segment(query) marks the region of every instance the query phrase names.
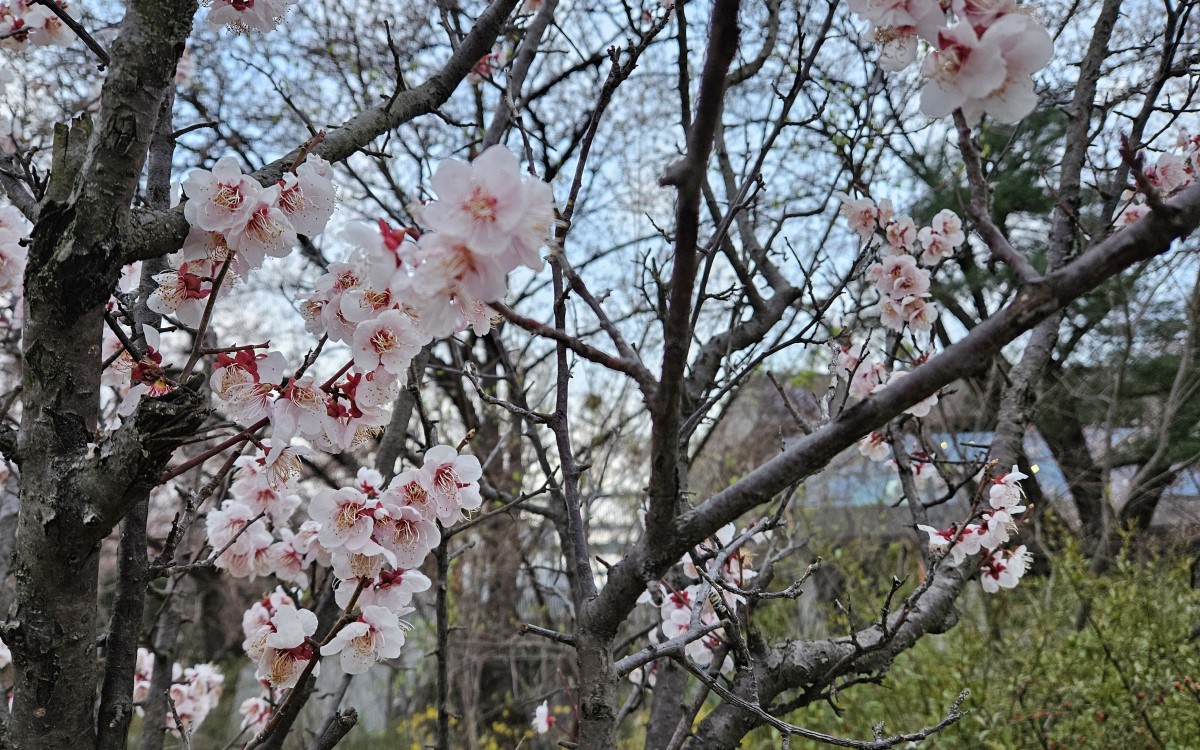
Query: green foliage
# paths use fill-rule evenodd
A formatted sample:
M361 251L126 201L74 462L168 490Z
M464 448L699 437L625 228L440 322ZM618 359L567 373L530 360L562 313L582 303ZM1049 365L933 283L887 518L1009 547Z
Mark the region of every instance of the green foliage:
M936 724L963 687L972 692L965 704L970 716L920 746L945 750L1039 748L1047 750L1179 749L1200 747L1200 652L1190 634L1200 620L1200 596L1190 588L1189 560L1179 556L1139 562L1123 557L1105 575L1094 575L1074 549L1054 560L1054 571L1047 577L1029 579L1014 591L986 597L974 587L964 599L961 622L944 636L929 636L897 659L881 686L856 686L838 697L840 718L826 705L811 706L788 717L793 723L820 731L863 739L871 737L871 726L883 720L888 734ZM778 735L760 729L743 746L751 750L779 747ZM811 747L794 740L792 748Z

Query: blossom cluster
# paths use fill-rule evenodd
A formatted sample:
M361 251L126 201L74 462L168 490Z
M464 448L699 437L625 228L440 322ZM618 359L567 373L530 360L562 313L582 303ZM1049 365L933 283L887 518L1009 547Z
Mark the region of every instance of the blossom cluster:
M186 326L197 327L223 266L227 265L227 282L260 266L266 256L284 257L291 253L299 235L316 236L323 232L337 205L330 164L312 154L275 184L265 188L243 173L234 156L220 158L211 171L198 169L190 172L183 182L183 191L188 197L183 210L191 228L180 251L169 257L170 269L154 277L159 286L148 300L149 308L163 315L173 315Z
M721 618L716 609L719 604L732 610L746 601L742 593L758 575L750 566L750 553L742 544L730 551L737 537L735 525L729 524L720 529L709 542L684 559L678 568L680 578L689 581L688 585L676 588L664 581L644 592L638 599L639 603L657 605L660 626L650 632L650 641L655 644L687 635L695 625L702 628L719 625ZM724 640L723 628L717 627L704 635L689 641L684 647L685 655L701 668L709 668ZM629 679L635 683L653 686L655 664L651 664L649 672L639 668L630 673ZM733 670L733 661L727 654L721 666L723 674ZM697 566L697 560L703 564L703 572Z
M939 529L926 525L918 525L918 529L928 535L931 550L948 556L958 565L969 557L979 554L981 585L986 592L995 593L1003 588L1014 588L1029 568L1033 558L1024 545L1011 549L1006 548L1016 530L1016 516L1025 512L1026 506L1022 505L1023 493L1019 482L1028 477L1013 466L1011 472L995 478L988 492L989 507L981 512L970 522L945 529Z
M1194 135L1184 131L1177 136L1177 152L1164 152L1157 157L1154 164L1144 166L1141 171L1147 183L1162 198L1167 198L1193 184L1200 169L1200 134ZM1151 211L1146 201L1146 196L1138 184L1135 182L1123 192L1114 219L1119 228L1135 223Z
M303 590L308 584L307 571L314 566L330 566L336 579L335 602L349 613L358 608L357 616L320 645L313 638L319 625L313 611L298 607L295 598L281 586L251 607L243 616L244 651L257 665L256 675L267 689L293 689L312 660L337 654L344 673L360 674L377 662L399 656L409 627L401 618L412 612L412 595L429 589L432 582L417 569L441 538L438 522L449 527L482 503L478 482L483 472L478 459L443 444L427 450L421 467L402 472L386 485L377 471L360 469L352 486L318 491L307 507L308 518L295 532L287 525L300 500L283 485L271 486L267 455L239 461L239 475L231 487L231 497L207 517L209 545L221 552L216 564L236 576L272 575ZM246 727L261 728L270 712L270 701L265 697L246 700L241 707ZM320 663L312 664L312 674L319 673Z
M177 734L178 728L175 722L176 714L186 733L193 733L206 718L219 704L225 678L214 664L208 663L194 665L185 669L176 662L172 667L172 680L169 691L174 707L174 715L168 714L165 719L165 728ZM139 647L136 657L132 700L139 705L149 696L155 661L155 653Z
M835 375L848 381L848 394L855 398L864 398L881 390L907 376L910 371L900 370L890 370L881 362L867 354L867 345L863 343L843 345L837 353L834 366ZM891 454L884 431L875 431L859 441L859 452L875 461L886 461ZM936 393L904 409L906 413L918 418L925 418L939 401ZM927 469L923 467L919 470L928 477Z
M903 70L915 61L920 39L931 46L919 69L926 82L920 97L920 112L939 119L960 108L969 122L976 122L984 113L1008 124L1022 119L1036 107L1037 99L1031 75L1049 63L1055 45L1047 29L1014 0L952 0L944 6L941 0L849 0L850 10L870 22L870 34L881 47L880 68L889 71ZM954 22L948 21L947 5Z
M470 328L481 336L491 328L493 311L487 305L506 294L508 273L520 265L541 269L540 249L548 242L555 209L548 184L522 175L517 159L503 147L492 147L470 165L452 159L441 162L432 180L439 199L420 209L426 232L351 221L341 233L355 248L344 262L332 263L300 306L309 332L350 346L352 366L340 380L319 386L310 375L287 379L282 354L245 350L218 356L210 384L232 418L243 421L271 420L273 452L279 453L298 437L327 452L339 452L379 433L389 420L387 407L406 380L409 363L425 344ZM204 308L200 301L211 292L212 267L194 274L190 263L234 262L239 270L257 265L265 255L286 255L297 235L322 231L333 201L323 161L307 171L312 155L284 185L259 191L230 164L188 179L186 212L194 227L179 267L164 276L177 314L191 303L193 316Z
M0 46L10 49L16 49L27 43L40 46L68 46L73 38L73 34L60 17L45 5L35 3L30 0L17 0L10 2L0 2ZM59 8L72 18L79 18L78 10L62 0L55 0Z
M867 275L880 295L880 318L883 326L900 333L906 326L915 331L929 332L938 314L930 299L931 269L961 246L966 238L960 217L950 209L943 209L934 216L929 226L918 228L911 216L896 213L889 199L877 203L868 197L854 198L839 193L842 203L839 211L846 217L851 228L869 248L878 248L880 259L868 269Z

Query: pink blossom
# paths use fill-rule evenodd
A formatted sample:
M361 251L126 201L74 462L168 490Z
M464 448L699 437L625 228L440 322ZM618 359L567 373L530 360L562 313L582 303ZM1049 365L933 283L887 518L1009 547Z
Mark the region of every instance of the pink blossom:
M325 489L317 493L310 504L309 513L311 518L322 525L317 538L322 546L328 550L343 549L350 552L362 549L369 541L374 527L376 511L379 507L379 502L367 498L364 494L353 488L344 488L339 490Z
M9 212L0 217L0 293L21 288L27 260L27 250L20 241L28 234L29 226L19 214L12 216L13 212Z
M213 0L206 21L209 28L214 31L226 26L231 33L239 34L245 33L252 29L263 32L268 32L276 28L283 20L291 6L295 4L295 0Z
M224 232L229 247L239 253L244 261L252 268L261 265L264 256L284 257L290 253L297 241L296 231L279 205L280 190L277 184L246 197L233 216L232 223Z
M285 524L299 505L301 501L300 497L294 493L279 490L271 486L262 474L247 478L239 478L230 486L230 496L244 504L255 514L266 513L276 525Z
M479 508L482 502L478 482L482 475L482 468L477 458L468 454L459 455L452 446L438 445L426 452L421 470L425 484L429 489L434 501L438 517L444 524L450 524L459 519L464 511L471 511Z
M915 224L912 218L906 215L901 215L888 224L885 232L888 243L891 247L908 251L917 237L917 232Z
M875 233L877 227L878 211L873 200L867 197L854 199L843 193L837 193L836 197L840 197L841 203L840 212L847 217L851 229L857 233L864 242L871 240Z
M394 570L383 570L371 584L363 588L358 600L358 606L375 605L382 606L396 613L410 604L414 593L428 590L431 585L430 579L415 569L396 569ZM339 607L346 608L357 585L356 578L341 583L335 590L335 600Z
M849 395L856 398L865 398L879 385L887 374L887 368L880 363L873 362L869 363L860 363L849 384Z
M999 49L1004 61L1005 77L1001 85L986 96L975 95L962 104L963 112L969 123L977 121L982 114L987 114L1004 123L1015 123L1030 113L1038 105L1031 74L1047 65L1053 54L1054 43L1046 29L1030 16L1018 12L1000 17L983 33L982 42L995 45Z
M539 734L546 734L555 723L556 719L550 711L547 701L544 701L536 708L532 723L534 730Z
M252 697L243 701L239 707L238 711L243 717L240 727L241 732L247 732L251 735L256 735L265 729L270 719L273 708L269 701L261 697Z
M400 622L397 614L383 607L368 605L363 607L358 619L343 628L332 641L321 649L321 655L326 656L340 653L341 666L346 674L361 674L378 661L395 658L400 655L405 639L405 631Z
M930 117L944 117L963 105L970 99L988 97L1005 83L1006 70L1003 56L997 44L981 41L971 24L960 23L940 30L934 48L922 63L921 74L930 79L921 92L920 110Z
M288 171L279 182L280 189L278 205L297 233L312 237L321 234L336 207L336 196L332 178L332 168L329 162L311 153L294 173Z
M360 324L353 335L353 352L355 365L360 371L367 373L382 369L406 382L408 365L424 343L424 339L409 317L396 310L388 310L373 320Z
M305 666L315 657L315 651L307 641L315 632L318 624L316 614L304 609L297 610L294 606L285 604L279 607L272 617L269 627L271 631L262 637L263 648L258 660L257 678L269 682L272 687L281 689L294 688ZM319 674L319 662L313 671L314 675Z
M878 462L883 461L890 457L891 453L890 447L883 432L874 432L861 439L858 443L858 449L860 454L874 461Z
M424 216L434 230L459 237L476 252L486 255L495 255L506 250L517 227L525 212L526 193L523 189L519 160L506 148L497 144L486 150L470 164L453 159L442 160L433 176L432 183L439 200L424 207Z
M282 528L278 530L282 538L270 546L268 553L272 573L279 579L293 583L302 589L307 587L308 581L306 557L306 550L301 546L301 542L289 528Z
M935 37L938 26L945 24L945 15L937 0L849 0L848 6L851 11L869 21L876 26L905 28L917 31L925 38L932 41Z
M155 275L154 279L159 285L147 300L147 306L153 311L163 315L174 315L185 325L194 328L198 326L212 290L210 263L183 263L174 269Z
M877 288L882 293L898 301L910 296L919 296L929 291L930 275L928 270L918 267L916 260L912 255L895 255L885 259L879 264Z
M953 211L949 209L942 209L932 218L931 229L945 239L952 248L956 248L964 242L965 238L960 217Z
M329 395L316 386L311 376L305 376L297 380L291 380L272 405L271 420L274 438L286 442L298 435L309 437L317 435L324 429L330 400Z
M417 511L423 517L431 521L437 519L437 513L434 495L427 473L417 469L410 469L396 476L390 484L383 498L385 502L404 507L410 507Z
M183 181L183 189L189 200L184 205L184 215L191 225L210 232L225 232L233 227L237 220L236 216L243 207L258 196L262 189L257 183L242 174L241 169L235 157L226 156L217 161L211 172L199 169L192 170Z
M938 314L936 307L928 300L929 294L906 297L902 302L902 312L906 323L912 330L926 332L931 331Z
M376 522L373 536L375 541L394 555L394 565L401 568L414 568L420 566L430 551L440 543L441 535L436 525L425 518L415 508L390 505L385 507L389 516Z
M1032 556L1027 550L1025 546L1021 545L1010 552L1003 550L998 550L989 555L981 564L980 582L987 593L996 593L1002 588L1008 589L1015 588L1032 563Z

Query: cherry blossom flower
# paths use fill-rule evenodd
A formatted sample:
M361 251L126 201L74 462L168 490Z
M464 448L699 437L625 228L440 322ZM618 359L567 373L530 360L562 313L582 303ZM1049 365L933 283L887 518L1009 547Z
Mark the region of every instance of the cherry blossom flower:
M919 296L929 291L930 275L928 270L918 267L916 259L912 256L907 254L890 256L874 266L868 272L871 277L877 279L876 284L880 292L898 301L910 296Z
M890 450L890 446L887 442L886 437L883 432L873 432L858 441L858 450L860 454L874 461L883 461L889 458L891 454Z
M398 614L380 606L368 605L363 607L357 620L345 626L328 644L321 648L321 655L326 656L340 653L340 661L343 671L349 674L361 674L378 661L395 658L400 654L405 641L405 631L400 622Z
M933 217L930 228L945 239L951 248L956 248L964 242L965 238L960 217L953 211L949 209L943 209Z
M225 156L217 161L211 172L199 169L192 170L183 181L183 189L189 200L184 205L184 215L190 225L211 232L225 232L237 224L237 216L244 206L257 197L262 189L257 183L243 174L235 157Z
M865 354L866 342L860 342L856 344L844 344L839 348L835 358L835 373L843 378L849 379L859 366L861 361Z
M225 27L232 33L237 34L245 33L252 29L263 32L269 32L276 28L283 20L291 6L295 4L295 0L213 0L206 21L209 28L215 31Z
M415 569L382 570L371 584L363 588L357 601L358 606L379 605L396 613L411 604L413 594L428 590L431 586L430 579ZM357 585L357 579L349 579L339 584L335 591L335 600L339 607L346 608Z
M403 507L410 507L417 511L421 516L431 521L437 519L437 507L435 503L428 475L420 470L416 469L410 469L399 474L393 479L384 495L384 502Z
M344 548L351 550L359 549L369 540L374 526L374 511L377 503L353 488L344 488L339 490L323 489L314 496L308 511L312 519L321 525L317 538L322 547L329 550Z
M849 0L848 6L851 11L878 26L918 29L924 38L933 40L939 26L945 24L945 15L937 0Z
M840 212L847 217L851 229L857 233L864 242L870 241L875 235L879 213L873 200L867 197L857 198L851 198L842 192L834 194L841 200Z
M372 537L358 551L348 552L342 549L330 551L331 564L336 578L342 581L357 579L371 579L379 576L384 569L395 564L395 556L391 551L381 546Z
M887 368L880 363L875 362L867 363L859 363L849 384L849 395L856 398L865 398L880 384L887 375Z
M245 197L233 217L233 222L224 232L228 246L239 253L250 268L261 266L264 256L284 257L290 253L297 241L296 231L279 205L280 189L277 184Z
M310 565L315 564L328 567L331 563L330 552L319 543L318 538L321 527L319 523L310 519L302 523L296 535L296 545L306 553L305 562Z
M294 688L305 666L315 657L315 651L306 640L315 633L318 622L315 614L305 609L298 610L292 605L285 604L280 606L272 617L270 624L271 631L262 637L263 648L258 660L256 677L269 682L272 687L281 689ZM313 671L314 675L319 674L320 666L318 662Z
M1003 122L1016 122L1033 110L1037 101L1030 75L1048 62L1053 52L1053 42L1044 28L1029 16L1022 14L1008 14L999 18L979 35L971 23L960 23L939 31L935 49L925 58L921 72L931 81L922 89L920 109L930 117L943 117L961 106L968 121L976 121L982 113L990 114Z
M0 226L0 293L20 289L22 285L27 259L27 249L20 243L28 230L22 226L14 224L13 226Z
M272 573L279 579L293 583L302 589L308 586L306 554L307 550L301 546L300 541L289 528L279 528L281 539L270 546L268 552Z
M202 708L205 716L219 705L225 678L214 663L200 663L187 668L183 672L184 684L190 687L190 698ZM194 720L197 724L202 721L203 717Z
M252 697L243 701L239 707L238 711L243 717L240 727L240 731L247 732L251 735L256 735L262 732L268 724L272 713L272 707L269 701L261 697Z
M880 300L879 307L880 323L886 328L896 331L902 331L907 321L903 302L888 297L884 297Z
M507 148L497 145L489 148L470 164L453 159L442 160L432 178L432 184L439 200L424 207L425 220L436 230L459 237L477 253L495 255L507 249L514 231L524 215L526 194L523 189L519 161Z
M281 383L286 362L282 354L278 352L269 352L265 354L256 354L249 350L240 350L231 357L226 354L217 354L213 374L210 378L210 386L217 397L227 402L231 410L231 416L236 420L253 422L269 414L277 386Z
M905 321L912 330L926 332L931 331L938 314L936 307L928 301L929 294L908 296L901 302L901 311Z
M278 202L279 207L297 233L312 237L323 232L336 207L336 191L332 179L332 167L325 159L311 153L294 173L288 171L279 182L280 191Z
M1004 123L1015 123L1033 111L1038 102L1031 75L1046 65L1053 55L1054 43L1047 30L1028 14L1012 13L999 18L983 33L982 42L998 46L1004 61L1005 77L1001 85L986 96L974 96L962 104L963 112L968 122L977 122L982 114L987 114Z
M485 80L490 80L492 76L506 65L508 57L506 50L502 49L486 54L478 60L466 77L467 81L472 85L479 85Z
M1143 203L1130 204L1124 208L1118 208L1116 224L1121 227L1132 225L1150 213L1149 206Z
M452 446L440 445L432 448L425 454L421 470L425 484L429 489L435 504L438 517L444 524L451 524L461 518L463 511L472 511L479 508L482 503L478 482L482 475L482 468L477 458L468 454L459 455Z
M543 701L536 709L534 715L532 723L535 731L539 734L544 734L550 731L551 727L556 723L556 718L550 711L547 701Z
M232 273L244 273L251 270L248 264L229 247L223 231L208 231L192 225L186 238L180 250L183 259L188 262L210 262L215 263L230 262Z
M993 509L1014 515L1022 513L1026 508L1020 504L1023 494L1019 482L1028 477L1024 474L1014 465L1011 472L995 478L992 485L989 489L989 503Z
M290 445L285 440L273 438L260 442L269 449L263 459L263 469L271 486L277 488L287 486L293 478L299 476L303 470L300 458L306 451L300 448Z
M954 541L956 536L956 531L954 528L942 530L928 525L919 524L915 527L920 531L928 534L928 549L934 553L942 553L946 552Z
M291 380L273 403L271 417L274 438L286 442L292 440L297 434L307 437L318 436L325 427L330 401L329 395L316 386L311 376L305 376L297 380Z
M917 237L917 229L912 218L906 215L897 217L886 227L885 234L888 245L893 248L906 251L910 250Z
M1168 196L1191 183L1193 178L1189 171L1189 165L1185 158L1177 154L1165 153L1159 155L1154 165L1149 165L1143 168L1143 174L1154 187L1162 194Z
M990 554L981 564L980 582L984 590L989 593L997 593L1001 588L1008 589L1015 588L1032 563L1032 555L1027 551L1026 546L1022 545L1011 551L1003 550L997 550Z
M139 647L135 659L134 686L132 697L133 703L139 703L145 700L149 693L155 658L152 651ZM11 662L11 654L9 654L9 662ZM8 652L7 646L3 651Z
M400 378L402 383L407 381L407 368L414 356L419 352L424 341L409 317L396 310L388 310L375 319L358 325L353 337L353 351L355 366L363 372L372 372L380 368Z
M198 326L212 290L210 278L211 266L207 263L192 263L182 262L178 267L153 276L160 286L148 298L147 305L150 309L162 315L173 315L183 324L193 328Z
M544 265L540 252L542 248L553 241L553 229L555 221L555 212L552 188L544 181L533 179L526 179L521 186L524 193L524 211L514 230L509 237L509 244L500 259L505 268L513 268L522 265L534 271L540 271Z
M240 501L230 499L223 502L220 509L209 511L206 520L207 539L214 552L221 552L215 562L215 566L238 578L247 577L252 579L258 575L267 575L270 571L268 549L274 540L257 514Z
M247 478L240 478L230 486L230 496L244 504L255 514L266 513L271 519L277 525L285 524L299 505L301 501L300 497L294 493L275 488L268 484L265 476L260 474Z
M414 568L419 566L431 550L440 543L441 535L436 525L422 516L419 511L411 507L392 506L385 506L389 516L376 522L373 536L376 542L383 547L393 553L395 558L393 564L401 568Z
M412 286L423 291L425 298L420 308L423 328L428 335L438 337L447 335L458 329L459 311L453 308L455 297L464 295L471 300L489 302L501 299L507 290L507 269L500 258L480 253L461 239L446 233L432 232L424 234L418 242L419 262L411 282Z

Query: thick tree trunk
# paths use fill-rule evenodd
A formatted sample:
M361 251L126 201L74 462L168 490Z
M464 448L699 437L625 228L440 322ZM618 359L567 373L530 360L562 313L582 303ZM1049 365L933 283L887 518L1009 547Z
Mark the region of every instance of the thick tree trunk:
M578 750L614 750L616 746L617 677L613 669L613 661L611 655L612 639L581 630L577 635L577 657L580 675L579 694L580 730L578 738Z
M101 93L100 112L94 134L86 120L58 128L51 179L33 235L25 281L26 319L23 343L23 410L19 442L22 476L22 508L18 526L15 605L5 634L14 654L16 695L6 737L10 748L91 748L93 742L96 683L98 545L131 506L149 492L180 437L162 435L164 425L190 432L202 411L186 394L144 407L117 432L96 446L104 307L124 262L121 241L161 100L190 29L197 5L192 0L131 0L111 51L112 63Z

